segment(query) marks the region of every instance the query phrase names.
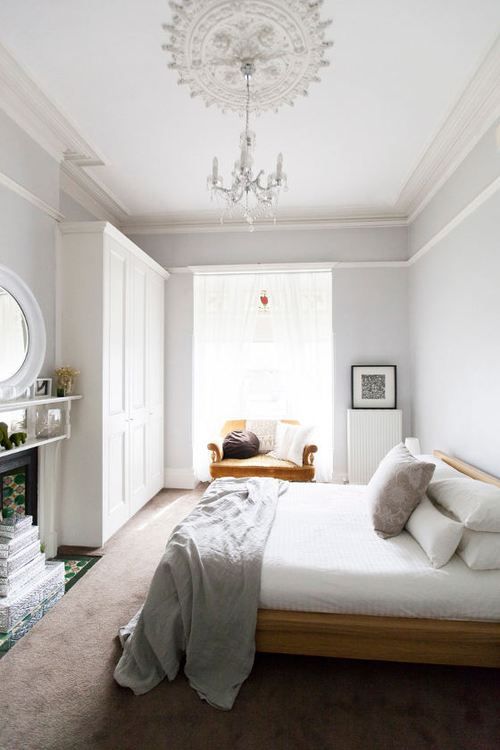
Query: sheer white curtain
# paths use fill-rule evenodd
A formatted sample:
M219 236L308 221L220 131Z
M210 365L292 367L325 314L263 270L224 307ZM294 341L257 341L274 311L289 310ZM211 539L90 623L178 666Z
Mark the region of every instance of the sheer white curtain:
M209 479L207 442L219 435L219 430L225 420L246 417L240 412L242 400L241 391L245 365L243 355L245 343L254 339L258 307L259 277L253 274L232 275L194 275L194 334L193 379L193 456L195 476L203 482Z
M266 283L270 290L275 343L284 368L284 386L286 390L289 414L283 416L298 419L301 423L314 425L318 451L315 458L317 481L331 481L333 473L333 339L332 316L332 271L273 274Z

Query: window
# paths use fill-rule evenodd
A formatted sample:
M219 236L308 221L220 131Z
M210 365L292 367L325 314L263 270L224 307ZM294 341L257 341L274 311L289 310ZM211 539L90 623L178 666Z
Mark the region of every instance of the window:
M240 418L292 418L315 426L319 450L317 477L330 480L332 470L332 326L331 271L262 274L216 275L195 276L193 437L196 475L201 479L208 478L206 443L218 433L225 420Z

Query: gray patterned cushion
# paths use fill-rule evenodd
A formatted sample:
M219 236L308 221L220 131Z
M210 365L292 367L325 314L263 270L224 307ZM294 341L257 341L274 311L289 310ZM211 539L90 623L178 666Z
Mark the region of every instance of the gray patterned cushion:
M386 538L398 535L403 529L409 517L424 495L434 472L435 464L417 460L401 442L387 454L380 464L367 487L374 529L379 536Z
M259 438L259 453L264 454L274 450L275 446L275 442L277 425L277 420L253 419L255 420L246 420L246 429L249 431L254 433Z

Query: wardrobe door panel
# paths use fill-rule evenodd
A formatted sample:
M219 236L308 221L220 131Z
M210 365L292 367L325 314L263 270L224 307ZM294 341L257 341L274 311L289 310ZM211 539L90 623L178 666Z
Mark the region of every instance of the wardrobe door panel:
M129 308L130 312L129 367L128 371L130 400L130 454L131 514L135 513L148 499L147 430L148 414L147 400L148 388L147 377L148 367L146 351L147 347L147 292L148 278L147 267L142 263L132 258L130 267L131 283Z
M130 512L130 496L128 463L129 445L128 399L127 384L128 354L128 318L127 303L130 283L127 252L117 243L109 240L105 252L104 287L104 387L103 412L104 423L103 448L103 527L104 539L108 538L129 519Z
M127 475L126 452L127 454L127 436L125 432L118 432L108 436L109 454L109 467L108 482L107 505L107 517L109 529L115 525L114 520L117 517L125 510ZM117 528L122 524L118 524Z
M130 381L131 407L132 411L146 409L147 390L147 363L146 356L147 334L147 269L142 265L136 262L131 262L131 293L129 306L130 316Z
M126 386L125 380L126 374L126 356L127 342L126 319L127 287L127 263L126 254L114 248L110 248L108 254L107 293L108 327L107 335L105 339L107 343L108 375L108 416L123 414L127 411Z
M131 515L138 511L149 498L148 491L147 452L147 422L140 423L132 422L130 425L130 471L131 493Z
M148 275L148 371L148 470L149 492L150 496L156 494L164 485L164 335L164 279L157 274L150 271Z

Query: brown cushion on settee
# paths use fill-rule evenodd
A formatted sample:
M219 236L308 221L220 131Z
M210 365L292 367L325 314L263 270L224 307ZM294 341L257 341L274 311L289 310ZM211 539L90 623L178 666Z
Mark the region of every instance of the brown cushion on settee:
M243 459L250 458L257 455L259 450L259 438L253 433L246 430L234 430L225 436L223 443L223 454L225 458Z

